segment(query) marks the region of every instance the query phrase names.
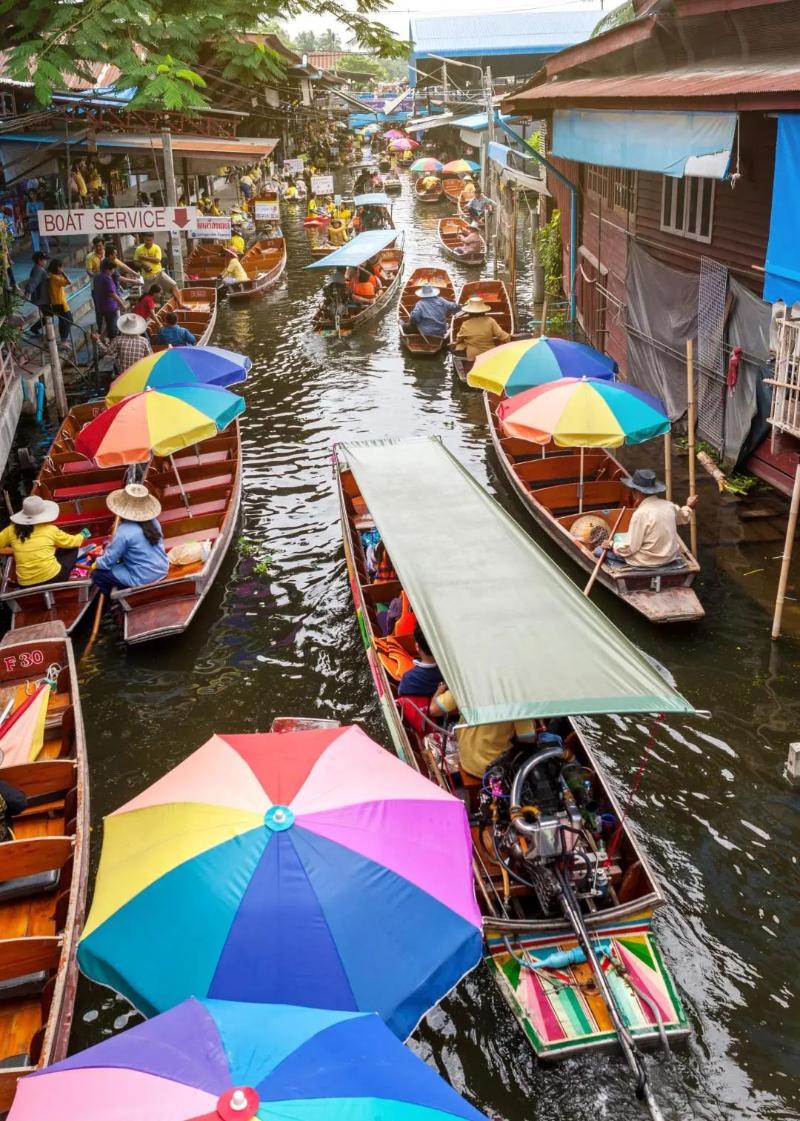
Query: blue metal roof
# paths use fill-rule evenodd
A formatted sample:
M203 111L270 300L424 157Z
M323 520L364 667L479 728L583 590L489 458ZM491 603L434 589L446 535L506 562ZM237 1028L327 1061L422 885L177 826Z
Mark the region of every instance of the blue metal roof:
M376 253L391 244L398 236L398 231L394 229L386 230L368 231L358 235L345 245L324 257L304 267L308 269L323 268L333 268L360 265Z
M604 13L600 10L588 10L464 13L454 16L413 18L410 22L410 36L414 44L413 55L418 59L430 53L452 57L547 53L553 53L587 39Z
M455 119L449 122L452 126L461 128L472 131L480 131L488 128L488 120L487 113L480 113ZM506 114L499 114L499 119L504 122L510 121L511 116ZM498 116L494 118L497 120Z
M392 207L392 199L384 193L369 193L360 195L354 197L354 202L357 207L368 206L368 205L388 207Z

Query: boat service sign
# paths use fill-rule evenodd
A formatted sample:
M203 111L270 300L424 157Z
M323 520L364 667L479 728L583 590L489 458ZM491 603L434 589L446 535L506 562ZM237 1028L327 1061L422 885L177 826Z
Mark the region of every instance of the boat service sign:
M221 240L230 240L232 229L232 222L230 217L226 216L198 215L194 229L190 227L187 231L189 237Z
M191 232L197 229L198 218L203 218L196 207L134 207L101 209L43 210L38 212L39 231L44 236L84 236L149 232L154 233Z

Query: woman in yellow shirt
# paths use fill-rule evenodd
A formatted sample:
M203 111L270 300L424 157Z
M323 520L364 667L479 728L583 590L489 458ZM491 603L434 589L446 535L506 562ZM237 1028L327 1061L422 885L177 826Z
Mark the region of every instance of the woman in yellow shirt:
M240 233L234 230L232 233L230 240L230 246L237 251L238 255L244 253L245 249L245 243L244 239Z
M16 583L22 587L66 581L78 558L79 548L90 535L88 528L77 534L67 534L54 524L59 514L58 504L32 494L24 500L20 511L10 517L13 524L0 531L0 550L12 553L14 558Z
M231 258L222 274L222 280L224 284L230 285L247 282L249 279L248 275L241 263L235 250L231 249L225 249Z
M71 334L71 326L73 318L67 298L66 290L71 282L64 271L63 262L58 258L54 258L48 267L50 301L52 313L58 317L60 341L62 346L66 346Z

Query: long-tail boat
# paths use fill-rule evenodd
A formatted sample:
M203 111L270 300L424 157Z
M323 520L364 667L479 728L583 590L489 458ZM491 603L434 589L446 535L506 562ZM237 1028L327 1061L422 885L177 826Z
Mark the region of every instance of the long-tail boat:
M174 312L178 319L178 325L187 328L195 337L198 345L207 345L215 326L217 313L217 291L212 287L198 287L179 289L180 302L189 307L180 307L178 297L173 294L158 311L154 312L148 320L147 327L151 345L154 351L166 349L166 345L156 342L159 330L165 325L167 313Z
M408 319L418 300L417 290L424 285L432 285L439 288L441 297L450 301L455 301L454 285L449 275L443 268L417 268L411 275L404 286L400 299L398 312L401 325L400 336L401 346L414 355L433 356L441 352L447 344L447 336L439 338L433 337L428 338L419 333L407 333L402 330L402 322Z
M491 308L489 313L502 329L510 335L514 335L514 322L513 307L507 290L502 280L482 279L465 283L459 293L458 303L463 306L471 298L478 297ZM460 327L464 320L462 316L456 316L451 320L450 345L454 368L460 380L466 382L468 372L471 368L474 360L467 358L465 353L458 349L456 339Z
M226 286L227 298L232 301L243 301L255 298L263 294L269 288L276 284L286 267L287 255L285 238L262 238L242 255L241 263L248 275L248 281Z
M633 512L631 491L620 481L628 472L606 448L588 448L581 457L578 451L548 445L543 448L528 441L503 435L495 411L500 398L485 394L485 404L493 447L505 474L525 508L541 528L580 566L590 573L597 566L593 548L615 530L627 532ZM681 542L680 561L663 567L642 569L605 561L598 570L597 581L653 623L692 622L703 617L704 611L692 585L701 567L685 543Z
M371 260L380 266L383 276L383 287L372 301L356 310L342 302L333 303L324 299L313 320L314 330L319 334L346 337L358 328L378 317L388 306L400 287L404 263L403 238L392 230L370 231L358 235L345 245L305 268L317 268L357 267Z
M414 185L414 194L416 201L422 204L434 204L439 202L443 195L444 191L441 180L437 180L436 185L427 189L422 189L422 184L423 178L418 178Z
M462 797L470 810L476 893L484 918L485 958L498 987L539 1058L553 1061L579 1052L620 1046L632 1071L647 1082L638 1047L653 1047L689 1032L682 1005L659 948L651 919L666 899L594 749L602 734L593 718L607 714L688 713L693 710L630 641L614 627L437 440L387 440L339 445L336 460L347 569L370 670L396 752L409 764ZM493 761L482 778L470 775L459 765L458 740L413 703L403 720L397 703L397 679L418 651L405 626L385 635L393 601L404 594L458 708L456 738L482 726L507 722L529 738ZM383 543L396 578L377 584L370 575L366 546L377 539Z
M480 265L484 263L486 258L486 242L481 238L482 249L478 251L467 253L460 251L462 233L466 234L471 228L470 224L460 217L446 217L440 219L438 223L438 238L442 251L447 255L465 265Z
M24 753L28 742L23 705L37 705L37 695L46 706L43 742L36 758L0 765L0 779L25 792L28 807L12 820L13 839L0 843L0 1114L10 1109L19 1078L66 1057L78 977L76 949L83 922L87 888L89 845L89 797L85 740L73 651L63 625L56 621L8 633L0 643L0 745L14 737L14 758ZM31 735L31 754L36 747Z
M237 421L226 430L169 458L153 458L145 478L146 486L163 504L159 521L163 529L165 550L187 542L200 542L207 546L206 558L187 565L171 565L166 577L154 583L112 592L112 601L122 607L123 638L130 645L181 633L187 629L196 615L217 574L233 538L241 499L242 463L239 426Z
M40 468L32 493L59 504L59 514L56 524L69 533L76 533L86 526L92 532L86 546L106 544L112 532L114 517L106 506L106 497L113 490L123 486L127 467L100 468L74 449L74 439L82 427L105 409L103 400L74 407L64 420ZM97 595L87 567L77 567L67 581L24 587L16 584L13 556L5 559L0 591L0 600L11 609L11 630L49 622L62 622L69 634L80 623Z

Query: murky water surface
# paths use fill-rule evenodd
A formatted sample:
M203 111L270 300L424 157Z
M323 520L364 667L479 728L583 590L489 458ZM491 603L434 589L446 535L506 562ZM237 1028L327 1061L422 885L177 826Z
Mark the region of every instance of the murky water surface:
M345 574L331 461L331 444L347 438L440 434L452 450L548 548L509 494L488 446L480 396L458 384L439 360L414 362L399 351L394 307L367 332L346 341L320 340L309 333L310 316L324 273L302 271L309 259L300 218L287 218L291 265L280 288L252 307L222 309L214 341L251 354L255 368L244 391L248 407L244 423L245 486L240 537L190 634L171 643L127 651L110 629L104 631L87 671L83 704L89 736L96 859L102 817L171 767L215 731L265 731L276 714L308 714L361 722L375 738L388 743L365 662ZM707 480L701 480L704 624L688 631L650 629L597 588L597 601L634 640L671 670L679 689L712 718L673 719L656 730L656 747L631 809L637 830L665 885L670 904L656 923L695 1028L693 1040L667 1061L648 1060L666 1118L777 1119L800 1117L800 1045L798 1041L798 794L789 791L781 774L788 743L800 737L797 646L790 640L771 650L766 599L781 548L774 530L745 542L735 506L720 503ZM412 1045L481 1109L512 1121L626 1119L641 1115L619 1059L586 1057L549 1069L540 1067L482 967L421 1025ZM600 752L616 788L626 799L649 732L642 722L605 722L599 729ZM91 1044L131 1021L128 1005L83 982L72 1046ZM398 226L405 228L410 267L438 262L434 213L415 208L407 187L394 208ZM748 573L764 568L770 583L752 586Z

